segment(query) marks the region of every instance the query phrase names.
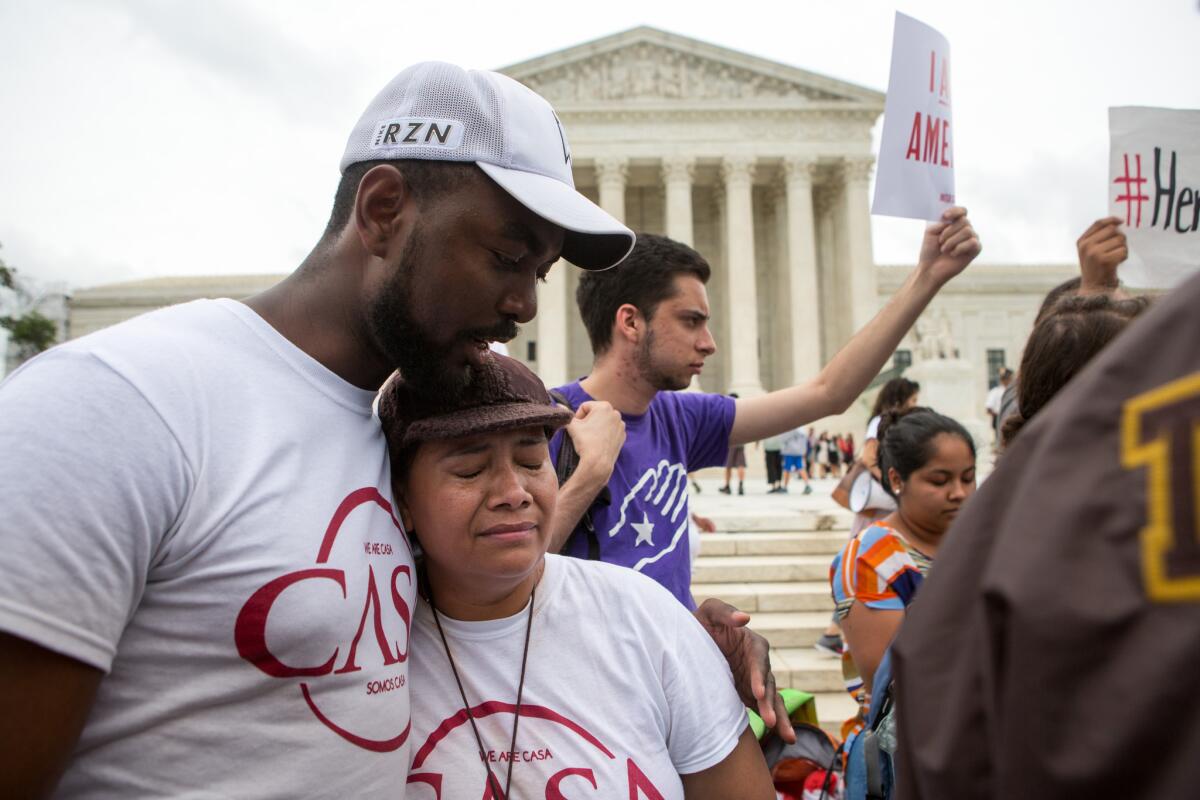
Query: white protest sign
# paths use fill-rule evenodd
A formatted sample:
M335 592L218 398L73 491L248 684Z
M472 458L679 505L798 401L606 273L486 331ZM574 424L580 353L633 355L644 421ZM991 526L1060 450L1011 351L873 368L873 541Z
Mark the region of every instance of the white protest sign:
M1126 284L1136 287L1172 288L1200 268L1200 110L1179 110L1143 107L1109 108L1110 162L1109 206L1111 214L1123 220L1130 256L1119 268L1120 277Z
M876 214L938 221L945 209L955 204L951 111L949 42L934 29L897 11L895 22L891 66L872 213Z

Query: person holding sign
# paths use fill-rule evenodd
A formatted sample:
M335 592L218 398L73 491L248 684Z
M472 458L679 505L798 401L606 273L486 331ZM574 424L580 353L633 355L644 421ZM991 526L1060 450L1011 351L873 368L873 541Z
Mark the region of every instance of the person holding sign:
M711 271L705 259L689 247L661 236L642 235L625 263L581 279L576 299L595 354L591 375L558 389L576 408L591 400L607 401L623 415L626 437L614 463L590 464L584 452L574 473L561 486L552 551L629 566L660 581L684 606L694 607L686 531L687 499L683 484L689 471L722 464L729 447L763 439L843 411L866 389L935 294L979 254L981 246L963 208L955 207L926 228L917 265L899 291L817 374L796 385L752 398L674 391L685 388L717 347L708 328L709 308L705 285ZM611 503L595 499L607 485ZM559 451L557 439L551 446L552 456Z

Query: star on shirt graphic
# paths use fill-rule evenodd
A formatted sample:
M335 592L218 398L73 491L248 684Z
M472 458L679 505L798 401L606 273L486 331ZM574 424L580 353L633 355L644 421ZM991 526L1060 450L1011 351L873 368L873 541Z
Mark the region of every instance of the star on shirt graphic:
M644 511L642 523L633 522L631 525L638 533L635 543L635 547L645 542L653 546L652 536L654 528L654 524L648 521L648 514Z

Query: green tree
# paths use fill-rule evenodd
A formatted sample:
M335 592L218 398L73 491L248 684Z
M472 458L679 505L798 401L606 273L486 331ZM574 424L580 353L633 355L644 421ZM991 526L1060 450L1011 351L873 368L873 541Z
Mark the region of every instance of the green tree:
M0 326L10 331L10 341L16 346L18 358L23 361L47 349L55 343L57 338L57 326L53 321L36 311L30 311L18 317L8 316L0 317Z
M12 290L16 289L15 271L6 265L2 258L0 258L0 288L4 288Z
M0 288L9 290L15 296L18 313L0 316L0 326L10 332L10 342L16 347L18 359L24 361L56 343L58 331L55 323L35 309L27 307L32 305L32 296L25 284L19 279L17 270L6 264L0 257ZM26 306L27 310L20 312L21 306ZM5 355L0 352L0 359Z

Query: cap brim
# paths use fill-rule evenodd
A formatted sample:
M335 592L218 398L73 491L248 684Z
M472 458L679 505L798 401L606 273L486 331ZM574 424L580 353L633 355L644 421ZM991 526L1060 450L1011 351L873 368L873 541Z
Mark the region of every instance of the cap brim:
M573 416L571 412L559 405L543 405L525 402L510 403L475 407L414 422L405 432L402 446L417 442L461 437L517 428L536 426L546 427L556 430L570 422Z
M502 188L527 208L539 216L562 227L566 231L562 257L579 267L588 270L602 270L614 266L624 259L634 247L635 237L632 231L576 190L557 179L534 173L501 167L485 162L477 162L478 166Z

